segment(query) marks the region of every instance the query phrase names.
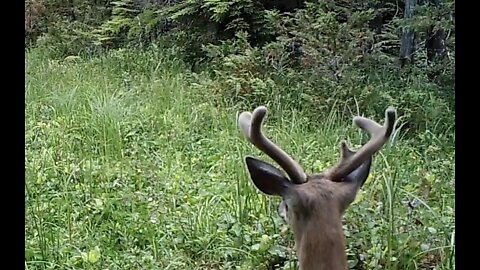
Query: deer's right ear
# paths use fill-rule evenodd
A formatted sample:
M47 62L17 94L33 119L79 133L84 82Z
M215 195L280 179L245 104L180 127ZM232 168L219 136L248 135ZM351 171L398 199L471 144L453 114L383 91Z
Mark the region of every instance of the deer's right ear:
M257 188L265 194L270 195L285 196L291 189L293 185L289 180L280 170L266 162L256 159L252 157L246 157L246 162L250 177Z

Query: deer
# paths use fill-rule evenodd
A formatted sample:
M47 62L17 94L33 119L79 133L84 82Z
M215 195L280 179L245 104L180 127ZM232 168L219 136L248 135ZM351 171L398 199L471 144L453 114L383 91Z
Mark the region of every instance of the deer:
M356 151L351 149L345 139L340 142L340 159L336 165L322 172L314 174L306 174L303 168L289 155L276 144L266 137L262 131L262 125L267 114L267 107L259 106L251 112L245 111L238 116L238 124L241 131L248 141L275 161L285 173L273 165L269 163L250 156L245 157L247 171L255 187L264 194L271 196L278 196L282 198L277 211L292 231L295 243L295 248L300 270L348 270L346 244L342 221L343 214L355 199L359 190L365 183L370 173L373 155L381 149L389 139L395 128L397 117L396 108L388 107L385 111L385 120L383 125L365 117L357 116L353 117L353 124L370 134L370 140Z

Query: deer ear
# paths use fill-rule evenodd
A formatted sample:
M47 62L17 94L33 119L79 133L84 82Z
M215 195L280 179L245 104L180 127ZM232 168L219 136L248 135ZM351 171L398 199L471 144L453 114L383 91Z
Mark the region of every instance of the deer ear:
M370 157L363 163L357 168L349 174L343 179L343 182L350 183L354 184L357 188L361 188L367 179L370 172L372 162L372 158Z
M283 196L287 194L291 189L293 185L289 180L280 170L266 162L256 159L252 157L246 157L246 162L248 170L250 177L257 188L264 193L268 195L272 195Z

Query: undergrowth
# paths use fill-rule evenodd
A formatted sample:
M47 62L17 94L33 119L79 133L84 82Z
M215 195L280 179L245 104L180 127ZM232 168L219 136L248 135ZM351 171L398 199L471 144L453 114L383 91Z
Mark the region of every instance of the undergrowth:
M291 233L276 213L278 199L265 196L256 191L245 171L243 157L250 154L267 159L241 136L236 125L236 117L241 110L252 110L255 105L265 104L271 109L265 131L310 172L318 172L334 164L339 158L339 141L347 137L356 148L366 141L367 137L351 125L351 116L360 114L380 120L384 117L374 110L367 112L341 98L327 107L316 108L312 102L308 110L298 105L297 99L286 100L282 92L265 91L269 96L249 103L222 99L224 95L213 90L226 82L225 77L194 73L172 55L155 49L145 51L117 50L90 59L50 60L40 48L26 52L25 93L26 97L25 142L25 269L273 269L292 269L296 261ZM352 269L455 269L454 128L433 129L426 125L405 136L408 123L403 116L393 142L375 156L371 174L358 198L345 214L345 232L347 237L349 262ZM400 81L368 81L351 82L350 89L386 89ZM400 117L411 109L394 98ZM315 86L336 93L336 89L317 81ZM433 110L431 103L424 103L422 108ZM360 96L351 96L359 102L367 102ZM269 89L268 81L258 81ZM443 121L443 114L439 113L437 121Z

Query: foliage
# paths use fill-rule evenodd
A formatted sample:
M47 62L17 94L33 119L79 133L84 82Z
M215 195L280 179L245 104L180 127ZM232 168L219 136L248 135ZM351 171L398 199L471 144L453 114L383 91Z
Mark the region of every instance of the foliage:
M218 106L204 79L195 77L187 65L163 48L142 51L130 49L111 50L100 56L75 62L53 60L40 49L33 49L26 54L25 185L25 265L30 269L270 269L295 269L296 258L293 249L293 236L275 212L278 200L258 193L246 174L242 161L245 155L251 154L264 157L241 137L235 122L237 113L247 108L242 105ZM376 158L370 176L356 201L345 215L345 230L347 239L349 264L355 269L455 269L454 138L451 131L419 132L412 139L402 136L401 128L392 141ZM310 119L298 111L289 109L286 101L270 100L268 105L271 110L267 129L270 136L301 161L308 172L323 170L335 163L339 156L338 141L347 136L355 147L366 140L338 107L331 108L329 117ZM222 84L223 77L209 78ZM384 115L375 113L372 117L379 119Z
M29 0L30 1L25 1L25 46L29 45L32 41L36 39L41 31L42 27L43 27L41 19L45 10L45 7L42 2Z
M37 38L35 46L44 48L48 50L51 57L60 58L75 55L83 55L85 54L90 55L103 50L95 43L96 37L92 33L93 28L83 23L75 21L76 22L57 21L59 22L52 23L52 27L44 34Z
M95 1L91 3L87 1L82 1L36 0L26 1L26 26L25 37L28 47L34 46L46 48L50 51L51 57L61 58L72 55L97 53L102 50L95 43L96 38L94 32L99 23L107 16L108 10L104 5L103 1ZM42 5L42 13L36 13L35 21L37 26L34 31L27 31L27 11L31 5Z
M157 39L163 27L166 27L166 22L159 17L155 9L151 7L139 7L135 0L123 0L111 2L112 8L112 15L109 20L105 21L95 32L97 35L99 43L106 47L119 47L127 45L130 46L141 47L148 46Z
M198 26L205 23L215 25L219 35L218 39L232 37L237 31L246 31L257 40L261 40L263 36L270 34L266 31L268 28L268 22L265 17L267 11L262 4L261 1L243 0L228 1L222 0L209 0L203 1L187 0L163 10L162 13L172 20L181 22L188 25L194 25Z
M111 1L112 9L112 13L111 18L104 23L98 31L99 36L99 40L101 43L109 45L113 43L117 43L127 38L128 32L135 25L133 18L139 12L133 8L133 0L121 0L119 1Z
M455 1L418 1L413 19L403 19L404 1L379 0L371 1L295 1L296 5L287 7L288 1L215 0L195 1L140 0L96 1L76 0L30 0L25 3L26 86L26 189L25 264L30 269L63 268L140 269L295 269L292 234L276 215L276 200L256 193L241 165L242 157L255 151L239 136L235 121L238 112L262 104L270 107L269 134L305 165L308 171L321 171L334 163L339 154L337 147L340 137L349 137L355 146L365 139L349 125L352 115L360 114L378 119L389 105L396 106L401 116L394 142L382 151L363 190L345 217L349 262L353 269L455 269L454 183L455 97ZM398 64L402 29L415 29L415 61L405 66ZM428 41L440 36L444 50L433 53Z
M238 33L235 38L223 42L217 45L211 44L203 47L207 56L211 59L212 69L220 84L213 83L210 88L229 104L244 103L249 106L276 101L287 107L304 110L314 118L328 115L329 108L355 108L368 114L381 114L386 106L393 105L402 108L407 124L406 128L414 134L417 130L434 129L443 130L450 129L454 122L453 104L454 100L454 56L435 62L424 65L423 62L404 69L399 68L397 57L383 45L387 42L391 42L391 38L382 31L378 34L367 25L374 17L373 11L361 9L356 11L351 9L335 11L329 5L307 4L306 8L298 11L290 17L276 17L277 27L281 34L276 41L270 42L262 47L250 45L247 32ZM395 28L398 23L392 19L390 25ZM437 74L434 79L431 75L436 68Z

